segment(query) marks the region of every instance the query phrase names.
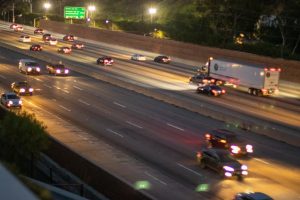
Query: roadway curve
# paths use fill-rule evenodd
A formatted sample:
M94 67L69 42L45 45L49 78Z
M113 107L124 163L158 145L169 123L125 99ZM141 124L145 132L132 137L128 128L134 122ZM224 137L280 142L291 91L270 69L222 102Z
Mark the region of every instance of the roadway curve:
M151 169L151 173L147 171L146 178L152 183L152 188L147 192L159 199L198 199L204 196L210 199L230 199L235 193L243 191L262 191L270 194L276 199L298 199L300 195L298 186L300 182L299 169L300 162L298 158L299 148L287 145L250 132L239 131L239 134L255 146L255 154L253 159L241 161L248 164L251 174L242 183L235 180L222 180L214 173L208 170L199 169L194 160L195 152L202 147L203 133L213 128L225 127L226 124L177 107L172 106L125 89L120 88L87 75L75 72L69 77L54 77L47 75L35 77L28 76L18 73L17 66L18 59L27 57L1 48L0 82L2 87L7 90L11 82L27 78L38 91L34 97L24 97L26 107L30 107L26 102L30 102L51 112L91 133L99 139L103 140L136 159L131 166L138 168L136 162L141 163ZM184 81L179 78L183 75L171 74L170 69L177 66L169 66L164 75L159 69L166 66L156 65L150 61L144 64L138 64L134 62L119 58L116 65L110 69L104 69L95 65L95 56L101 54L107 54L107 49L99 47L93 50L88 47L85 51L64 57L76 59L80 58L81 62L89 60L87 67L91 67L93 71L97 70L101 73L111 74L113 80L118 74L120 78L133 78L134 83L155 87L158 92L168 88L159 88L160 84L165 87L178 88L189 87ZM29 45L16 42L17 34L1 30L0 34L4 40L8 39L10 44L22 48L28 48ZM141 177L134 173L128 174L122 173L122 169L115 168L114 172L132 184ZM202 183L210 184L210 191L204 194L195 192L195 188ZM186 91L190 98L194 98L200 101L207 98L195 95L190 91ZM52 51L57 60L62 59L56 57L55 48L46 46L45 51ZM299 109L296 103L287 105ZM276 101L279 105L281 101L265 99L262 101ZM176 95L177 90L171 94ZM212 101L220 101L220 98ZM89 44L91 48L95 45ZM119 52L120 56L124 55ZM244 94L236 92L240 95Z

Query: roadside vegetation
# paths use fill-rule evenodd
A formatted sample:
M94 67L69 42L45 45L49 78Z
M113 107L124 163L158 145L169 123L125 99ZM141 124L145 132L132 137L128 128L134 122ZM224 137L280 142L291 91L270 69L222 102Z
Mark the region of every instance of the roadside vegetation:
M96 27L114 30L120 30L157 38L171 39L186 42L222 48L231 49L275 57L279 57L287 59L300 59L300 47L299 49L300 38L300 1L262 0L245 0L243 1L233 0L140 0L94 0L96 9L93 14L92 21L95 20ZM33 18L41 17L45 15L42 5L42 1L33 0L33 14L29 14L29 6L27 1L15 0L17 17L16 21L20 23L33 24ZM85 1L65 0L52 0L53 5L47 14L50 19L60 21L64 21L63 14L63 8L65 5L72 6L80 6L87 7L88 5ZM12 0L2 1L2 13L10 9ZM79 23L87 25L92 23L85 20L73 20L73 23ZM157 12L151 16L148 10L151 6L157 9ZM1 14L2 19L8 18L8 16Z

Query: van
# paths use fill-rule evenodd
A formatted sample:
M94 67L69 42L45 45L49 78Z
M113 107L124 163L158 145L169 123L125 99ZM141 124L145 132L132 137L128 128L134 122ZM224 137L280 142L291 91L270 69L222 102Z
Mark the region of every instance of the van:
M35 61L30 59L20 59L19 64L19 70L21 73L30 74L34 74L39 75L41 71L41 68L39 64Z

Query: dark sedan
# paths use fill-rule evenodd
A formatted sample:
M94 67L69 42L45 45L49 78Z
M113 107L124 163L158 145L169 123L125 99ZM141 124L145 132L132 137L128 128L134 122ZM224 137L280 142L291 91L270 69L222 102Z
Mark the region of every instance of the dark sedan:
M231 131L224 129L215 129L205 134L205 138L207 142L209 147L218 148L228 149L233 155L248 155L253 153L253 146L250 144L241 139L237 134Z
M84 48L84 44L80 43L73 43L71 47L73 49L79 49L80 50Z
M70 54L72 50L70 47L69 47L61 47L57 50L59 53Z
M236 195L235 194L234 200L273 200L273 198L272 198L268 195L261 192L252 192L248 193L240 193Z
M65 75L65 76L69 74L69 72L70 72L68 68L64 67L66 66L62 64L48 64L46 67L47 70L49 74L60 75Z
M205 149L204 151L198 152L196 157L197 161L201 168L205 168L207 167L217 172L223 177L227 177L238 176L236 177L241 178L244 176L248 175L248 167L245 165L243 165L231 155L229 151L221 149Z
M30 50L33 51L42 51L42 46L38 44L34 44L30 46Z
M105 56L101 56L103 57L98 58L96 62L98 64L104 65L105 66L109 65L113 65L114 61L111 57Z
M28 94L29 95L33 95L33 92L34 90L27 81L22 81L18 82L15 82L11 84L11 89L12 87L13 92L19 95L24 95Z
M64 41L74 41L75 39L74 35L65 35L63 38Z
M199 86L196 91L198 93L207 94L205 95L212 96L210 95L216 96L220 96L226 93L226 91L218 86L214 85L206 85L202 86Z
M215 83L215 79L211 77L207 76L203 74L198 74L192 77L190 77L189 82L189 83L198 84L213 84Z
M34 34L44 34L44 30L40 28L38 28L34 30Z
M154 58L154 62L162 63L167 64L171 62L171 60L169 56L158 56Z

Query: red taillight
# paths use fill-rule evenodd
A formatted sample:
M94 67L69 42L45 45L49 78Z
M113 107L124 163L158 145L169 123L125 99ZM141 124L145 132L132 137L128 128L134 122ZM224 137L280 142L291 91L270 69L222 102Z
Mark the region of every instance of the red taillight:
M222 93L225 94L227 92L223 89L222 88Z
M104 60L104 62L108 62L108 60Z
M196 156L197 158L201 158L202 156L201 152L197 152Z
M215 81L215 79L211 79L211 82L214 83Z
M276 69L274 68L270 68L270 71L276 71Z
M262 89L262 92L265 92L263 93L267 92L267 89Z
M205 134L205 137L208 141L211 137L210 134L206 133L208 134Z
M217 93L217 91L216 90L212 90L213 93Z
M281 68L278 68L278 72L281 72Z

